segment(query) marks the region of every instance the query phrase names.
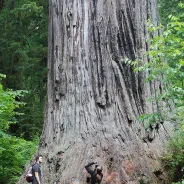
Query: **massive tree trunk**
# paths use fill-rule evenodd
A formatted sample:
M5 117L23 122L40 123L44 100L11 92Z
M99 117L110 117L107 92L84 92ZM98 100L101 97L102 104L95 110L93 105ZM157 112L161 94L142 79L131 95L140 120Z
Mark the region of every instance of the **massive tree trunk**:
M48 72L48 84L47 99L45 111L45 123L38 151L44 158L43 166L44 184L69 184L73 183L80 184L85 183L86 177L84 170L84 165L91 161L97 161L102 165L104 177L102 183L122 184L127 183L135 183L142 182L150 184L155 182L162 183L165 179L158 159L161 154L168 139L170 130L166 122L146 130L144 126L137 121L137 117L144 113L151 113L157 110L156 104L147 101L147 98L155 94L157 83L144 83L145 74L135 74L130 65L126 64L125 58L132 60L138 58L142 59L142 62L147 62L147 58L143 55L146 51L148 47L146 40L148 35L146 21L150 18L157 26L157 9L156 0L61 0L50 0L49 39Z

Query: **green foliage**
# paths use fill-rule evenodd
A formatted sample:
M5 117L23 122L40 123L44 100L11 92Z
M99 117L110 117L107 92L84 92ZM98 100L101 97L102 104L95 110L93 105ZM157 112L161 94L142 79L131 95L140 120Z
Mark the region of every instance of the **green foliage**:
M168 101L172 100L177 107L183 106L184 96L184 67L183 63L184 53L184 14L179 15L181 16L176 17L172 16L169 24L168 22L167 29L161 35L155 36L149 40L150 44L149 50L146 54L150 61L150 62L140 66L135 69L137 71L141 71L148 72L149 74L146 80L148 82L153 80L158 81L162 84L160 91L157 92L157 96L153 98L156 102L161 101ZM158 30L158 28L154 28L151 24L149 30L153 32ZM166 107L160 107L160 109L164 109ZM160 25L159 29L162 27Z
M182 182L176 182L178 183L173 182L172 184L184 184L184 180L180 181Z
M24 166L28 160L30 160L36 149L38 144L38 139L36 139L32 142L33 141L27 141L21 138L16 138L18 137L11 136L0 131L0 183L3 184L15 184L18 179L22 173Z
M153 81L160 84L159 89L155 92L155 96L150 100L156 103L158 112L151 114L145 114L140 116L140 120L147 123L146 127L148 127L152 124L162 122L166 120L178 122L176 128L175 135L172 139L169 145L168 151L162 159L165 167L168 171L171 177L174 182L181 181L184 176L184 112L184 48L184 5L180 2L178 9L177 16L169 16L169 21L164 31L162 26L155 28L149 21L149 30L152 37L149 41L150 45L149 50L146 55L149 59L148 63L142 65L139 61L134 62L134 66L137 65L135 70L141 72L146 72L148 75L146 81L149 82ZM162 35L157 33L162 32Z
M35 131L41 133L43 122L43 109L45 100L46 92L47 68L46 69L47 57L47 20L48 14L47 5L48 1L38 0L23 0L15 1L7 0L4 5L3 9L0 13L0 20L1 24L0 29L0 45L4 45L0 49L0 67L1 65L0 73L5 73L8 77L2 81L5 88L10 88L14 90L18 90L23 89L29 92L28 94L22 98L27 103L19 111L23 112L26 115L17 117L19 123L10 125L10 131L14 134L19 136L23 134L25 138L30 139L34 138Z
M20 1L5 0L3 8L0 12L0 45L3 47L0 47L0 73L4 73L7 76L0 74L0 78L4 78L0 82L0 184L14 184L21 174L27 160L30 160L38 144L38 138L36 139L42 131L43 117L43 110L46 92L46 86L47 70L46 66L47 62L47 43L48 5L47 7L48 1L42 0L18 0ZM22 138L17 137L23 137L32 141L27 141ZM26 103L22 103L23 100Z
M23 90L16 91L8 90L4 91L3 88L2 84L0 83L0 130L2 130L4 131L8 129L10 125L10 124L15 123L15 118L14 118L16 114L19 115L14 110L24 105L24 103L22 102L15 101L15 98L19 98L27 91L21 91ZM0 82L2 78L6 78L4 77L6 76L1 74L0 77Z
M162 162L165 168L169 173L169 176L173 179L171 180L176 182L179 181L183 178L184 172L184 131L180 130L177 130L174 136L171 140L166 154L162 157Z
M138 120L143 123L144 123L144 125L145 129L149 129L150 127L150 126L158 124L162 122L163 122L164 118L164 112L154 112L156 113L148 114L143 114L139 116Z
M16 136L11 136L7 134L7 131L9 127L12 123L16 123L15 115L21 115L16 112L15 113L15 109L20 107L24 105L24 103L16 101L15 99L19 99L19 97L23 95L23 91L16 91L8 90L4 91L1 82L1 77L5 78L5 75L0 74L0 183L3 184L15 184L22 172L23 168L26 163L31 157L35 151L38 144L38 138L35 138L33 142L24 140L25 139L14 137Z
M14 184L22 173L25 163L30 160L38 144L38 138L37 138L42 130L43 118L43 110L46 92L46 86L47 70L46 66L47 60L47 47L48 1L42 0L17 0L19 1L5 0L3 8L0 12L0 45L3 47L0 47L0 73L4 73L7 76L0 74L1 81L0 82L0 184ZM27 141L19 137L23 137L29 140L34 140L32 141ZM23 100L26 103L22 103Z
M176 16L182 12L182 8L181 10L177 5L181 2L183 1L180 0L158 0L159 10L162 24L167 24L169 20L169 15L176 15Z

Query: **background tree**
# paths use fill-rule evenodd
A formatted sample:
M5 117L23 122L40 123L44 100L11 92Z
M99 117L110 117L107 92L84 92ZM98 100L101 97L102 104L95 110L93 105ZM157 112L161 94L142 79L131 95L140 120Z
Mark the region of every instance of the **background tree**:
M153 183L157 180L165 180L158 158L162 152L170 133L170 129L167 122L163 122L155 126L150 126L146 131L144 126L137 121L138 116L144 113L158 112L157 103L146 101L147 98L159 92L159 82L144 83L145 74L141 73L135 74L131 66L125 62L128 57L131 61L137 58L141 59L144 64L149 59L143 55L149 47L146 41L148 35L146 22L149 17L156 26L158 20L156 2L152 0L148 1L129 1L121 0L113 1L109 0L95 1L61 1L50 0L49 35L49 50L48 65L49 69L45 121L43 132L39 146L38 152L44 155L44 161L43 165L44 175L44 183L57 183L68 184L72 182L80 183L85 181L85 175L82 170L85 164L92 160L100 162L103 167L104 179L106 183L137 183L135 182ZM109 176L114 181L108 181ZM23 183L22 179L18 183Z
M21 0L17 1L7 0L4 5L3 9L0 13L0 23L1 21L0 32L1 36L0 41L0 45L3 45L0 49L0 72L6 74L7 78L3 80L3 84L5 88L10 88L14 90L18 90L23 89L28 91L27 95L23 97L26 105L19 110L26 115L18 117L18 123L10 126L10 130L12 134L19 136L24 134L25 139L32 139L36 132L40 135L43 124L43 108L45 100L46 86L46 78L47 70L46 66L47 56L47 26L48 22L47 17L48 12L47 5L47 1L39 0L29 1L31 0Z
M21 0L18 1L10 0L0 1L0 51L0 73L7 74L6 78L0 74L0 184L15 184L22 172L27 161L30 160L37 147L38 143L37 135L41 134L43 122L43 108L45 100L46 76L47 70L46 66L47 56L47 16L48 14L47 1L41 0L37 1ZM24 96L20 95L20 88L28 91ZM23 100L26 103L22 103Z
M4 4L4 0L0 0L0 10L2 10Z

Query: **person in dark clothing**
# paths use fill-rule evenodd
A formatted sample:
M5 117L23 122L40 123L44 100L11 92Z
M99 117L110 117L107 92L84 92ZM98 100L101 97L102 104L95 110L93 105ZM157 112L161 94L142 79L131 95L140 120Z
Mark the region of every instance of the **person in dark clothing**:
M40 155L36 157L36 161L34 165L32 167L33 180L32 184L42 184L42 176L41 172L40 165L42 162L42 156Z
M91 179L91 184L100 184L102 180L103 176L102 171L102 167L97 164L98 163L92 162L85 166L85 168L90 175L91 176L89 180L89 178L87 178L87 182L89 182ZM95 164L95 169L93 170L89 167L93 165Z

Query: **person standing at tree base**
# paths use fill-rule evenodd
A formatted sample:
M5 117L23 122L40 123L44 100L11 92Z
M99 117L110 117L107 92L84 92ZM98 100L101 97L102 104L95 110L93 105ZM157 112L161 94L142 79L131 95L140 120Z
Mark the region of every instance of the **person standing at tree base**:
M42 156L40 155L36 157L36 161L34 165L32 167L33 180L32 184L42 184L42 175L40 167L40 165L42 162Z

